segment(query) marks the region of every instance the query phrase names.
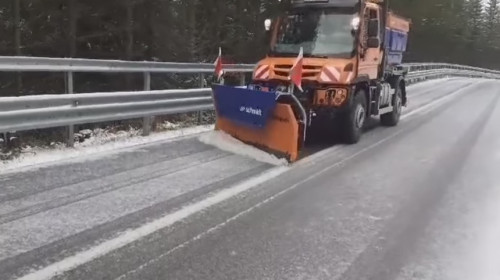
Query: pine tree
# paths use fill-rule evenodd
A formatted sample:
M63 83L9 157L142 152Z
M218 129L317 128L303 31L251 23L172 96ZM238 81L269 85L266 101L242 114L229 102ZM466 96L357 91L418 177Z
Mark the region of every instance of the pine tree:
M499 0L489 0L486 7L485 14L484 37L484 41L490 48L500 49L498 36L500 31L499 29L500 25L500 16L499 9L498 4L499 6Z
M468 0L466 7L466 20L467 28L466 41L468 46L469 46L468 50L475 50L473 49L480 51L485 47L480 44L479 40L483 37L481 33L483 30L482 26L484 21L482 17L483 15L482 8L483 8L481 0Z
M253 63L264 56L270 46L262 24L266 18L271 18L282 12L290 0L79 0L0 0L0 13L3 23L0 27L0 55L14 55L18 54L36 56L97 58L172 61L213 62L219 46L223 48L224 58L230 62L242 62ZM500 13L498 9L500 0L450 0L391 0L390 5L392 10L412 20L409 48L405 56L406 61L448 62L500 68ZM30 78L30 74L22 74L22 80L15 74L7 73L0 78L0 90L9 94L17 91L17 84L27 91L50 89L56 91L64 85L58 79L62 76L53 74L54 82L40 85L40 77ZM127 87L125 82L103 75L91 77L92 82L81 86L87 91L99 89L100 84L111 84L110 88ZM175 88L178 81L173 78L164 78L159 81ZM141 88L140 77L130 87Z

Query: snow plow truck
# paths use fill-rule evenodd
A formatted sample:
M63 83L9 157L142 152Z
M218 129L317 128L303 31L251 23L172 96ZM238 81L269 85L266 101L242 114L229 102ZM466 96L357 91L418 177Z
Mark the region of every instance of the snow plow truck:
M250 84L244 87L232 87L219 84L212 84L214 102L217 116L216 128L244 142L286 158L291 162L296 161L308 135L308 129L313 126L327 128L338 122L338 132L343 142L353 144L359 141L367 118L379 116L382 125L394 127L398 124L403 106L407 104L405 77L409 71L402 66L403 53L406 51L410 21L396 15L389 10L388 0L292 0L289 9L278 18L265 20L265 27L270 37L270 49L267 56L256 64Z

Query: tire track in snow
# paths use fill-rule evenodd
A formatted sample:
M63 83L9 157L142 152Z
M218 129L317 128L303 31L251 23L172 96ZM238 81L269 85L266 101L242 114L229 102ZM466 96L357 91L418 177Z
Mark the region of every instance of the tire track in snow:
M28 216L34 215L49 210L120 189L131 186L135 184L140 184L161 177L169 176L188 168L218 160L229 156L229 153L224 153L214 150L210 150L207 152L202 152L174 159L158 164L153 164L145 167L110 175L100 179L86 181L52 190L0 204L0 225ZM104 185L98 181L105 181Z

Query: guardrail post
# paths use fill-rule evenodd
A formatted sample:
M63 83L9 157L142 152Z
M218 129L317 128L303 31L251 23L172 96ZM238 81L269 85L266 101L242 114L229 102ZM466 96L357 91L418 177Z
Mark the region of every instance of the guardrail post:
M148 136L150 135L154 117L150 116L146 116L144 117L143 118L143 136ZM150 91L151 89L151 73L149 72L145 72L144 75L144 90L146 91Z
M245 86L246 82L246 77L245 73L240 73L240 86Z
M74 93L74 87L73 72L67 72L66 75L66 91L69 95ZM67 138L66 143L67 147L73 147L74 145L74 125L69 125L67 128ZM76 107L76 104L72 104L73 107Z
M7 150L9 147L9 140L8 133L1 133L0 136L0 140L2 140L0 148L0 152L4 151L2 150Z
M204 73L200 73L199 76L199 86L200 88L204 88L205 86L205 75ZM202 111L198 111L198 112L197 120L198 124L201 124L203 120L203 113Z

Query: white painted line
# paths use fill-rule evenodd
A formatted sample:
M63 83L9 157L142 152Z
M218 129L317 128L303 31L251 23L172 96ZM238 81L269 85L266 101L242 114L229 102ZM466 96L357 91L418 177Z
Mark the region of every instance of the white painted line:
M101 243L93 247L45 267L30 273L18 279L21 280L44 280L49 279L82 265L123 247L155 232L170 226L192 215L238 195L282 174L290 169L289 167L281 166L270 170L257 177L252 178L230 188L222 190L212 196L208 197L203 200L187 206L173 213L167 214L161 218L144 225L136 229L127 231L112 239Z

